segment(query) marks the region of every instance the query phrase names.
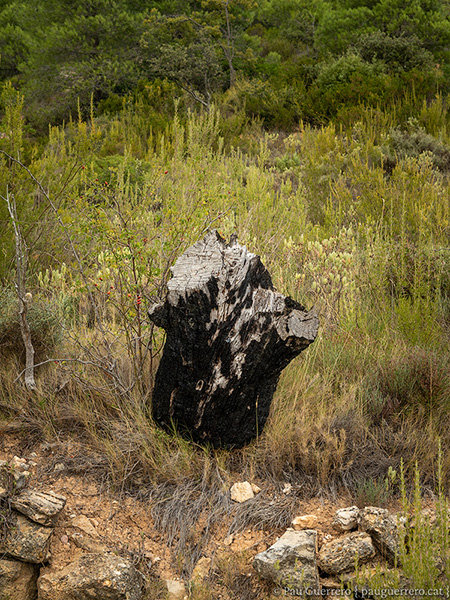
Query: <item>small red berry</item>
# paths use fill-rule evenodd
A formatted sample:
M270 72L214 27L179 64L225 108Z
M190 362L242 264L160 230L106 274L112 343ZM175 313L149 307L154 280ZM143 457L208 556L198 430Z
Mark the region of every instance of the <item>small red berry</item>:
M164 174L168 174L168 171L165 171Z

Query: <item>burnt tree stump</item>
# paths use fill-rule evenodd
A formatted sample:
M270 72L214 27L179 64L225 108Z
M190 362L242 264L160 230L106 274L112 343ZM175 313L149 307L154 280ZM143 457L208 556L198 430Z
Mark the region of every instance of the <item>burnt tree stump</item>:
M174 424L180 433L188 435L195 441L223 447L242 447L261 433L268 417L272 398L281 372L293 358L315 340L318 328L318 318L313 311L308 312L298 303L274 290L270 275L258 256L251 253L232 236L229 244L214 230L185 251L172 268L173 277L168 283L168 292L164 302L154 306L150 311L150 319L157 325L165 329L167 337L155 381L152 410L155 421L169 430Z

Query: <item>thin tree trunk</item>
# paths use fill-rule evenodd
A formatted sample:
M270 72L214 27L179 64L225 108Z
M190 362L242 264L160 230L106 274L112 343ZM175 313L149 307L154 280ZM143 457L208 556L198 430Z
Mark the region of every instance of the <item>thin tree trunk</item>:
M22 338L24 343L26 354L26 361L24 379L27 389L31 390L35 390L36 388L34 373L34 357L35 351L32 342L31 332L27 317L27 308L28 301L26 297L31 295L26 293L24 298L19 297L19 314Z
M236 80L236 74L233 63L234 55L234 38L230 20L230 17L228 9L229 2L227 1L224 5L226 20L227 34L226 32L227 41L227 45L226 52L224 48L225 55L229 65L230 87L231 89L234 85Z
M19 303L19 319L22 337L25 346L26 360L24 379L27 389L33 391L36 389L36 385L34 375L34 356L35 352L32 342L31 332L27 317L28 303L31 299L31 294L26 292L27 252L26 244L21 234L20 227L17 217L16 203L14 197L10 197L7 190L6 201L14 231L16 251L16 280L15 285Z

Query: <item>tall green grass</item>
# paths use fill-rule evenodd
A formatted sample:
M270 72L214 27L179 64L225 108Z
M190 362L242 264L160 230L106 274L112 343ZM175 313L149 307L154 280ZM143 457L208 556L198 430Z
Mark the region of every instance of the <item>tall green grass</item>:
M226 237L236 231L241 242L263 257L277 288L318 311L322 324L317 342L284 372L267 427L255 444L241 453L240 466L276 480L307 476L310 491L340 484L355 492L361 479L383 477L389 467L417 461L424 480L431 478L439 437L443 445L442 478L447 483L450 472L449 434L445 425L449 413L448 342L450 322L448 261L450 225L447 174L437 168L429 151L413 155L393 149L392 131L396 129L395 115L372 109L360 112L360 121L344 127L331 124L318 130L302 125L291 136L264 132L253 123L234 146L221 135L226 128L218 110L179 115L157 132L149 126L143 106L128 106L118 115L71 122L64 128L53 128L44 149L30 151L21 137L20 98L12 98L4 126L18 132L0 139L1 149L22 159L43 188L39 190L22 167L8 168L8 157L1 159L0 182L3 190L8 184L20 199L20 217L30 250L29 285L37 299L48 306L70 307L72 317L61 324L64 341L40 377L47 382L70 376L82 384L92 382L89 403L73 388L76 421L119 474L124 452L115 444L118 422L129 425L131 438L140 440L139 471L152 479L164 478L162 464L171 454L148 419L148 402L162 336L148 321L146 311L157 296L163 293L172 262L210 227L215 227ZM439 97L409 127L427 131L445 148L448 143L446 107ZM56 395L40 414L38 401L33 408L33 422L54 433L65 421L66 408ZM3 216L0 233L4 250L1 278L4 286L11 286L12 230ZM7 373L3 404L12 416L20 404ZM91 425L91 410L109 415L101 429ZM175 456L192 458L196 451L178 441ZM174 460L183 478L185 460ZM51 209L43 191L54 200L56 211ZM51 413L52 428L43 426ZM114 372L104 369L114 361Z

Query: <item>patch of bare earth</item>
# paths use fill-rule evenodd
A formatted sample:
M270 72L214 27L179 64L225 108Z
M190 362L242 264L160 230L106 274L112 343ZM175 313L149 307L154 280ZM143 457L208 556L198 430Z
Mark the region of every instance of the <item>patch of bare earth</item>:
M152 515L153 505L151 501L139 500L113 488L103 473L101 477L95 475L95 458L85 457L86 471L79 465L75 470L75 463L80 461L80 447L74 442L40 444L24 450L22 438L9 435L0 439L0 459L9 460L15 455L25 458L32 464L29 486L39 491L52 491L67 497L67 503L58 520L51 543L51 567L59 569L78 558L83 553L111 550L128 557L154 576L165 580L181 578L172 550L167 544L164 535L156 528ZM217 559L245 552L249 575L254 575L251 565L254 556L268 548L285 531L285 527L274 530L247 527L230 535L231 516L214 532L203 551L203 556L212 558L212 567ZM319 545L340 535L332 527L332 521L335 511L352 503L351 497L342 497L332 502L324 497L302 500L293 495L292 500L295 515L314 515L318 518L314 527L318 532ZM278 503L286 502L287 496L258 480L259 486L275 509Z

